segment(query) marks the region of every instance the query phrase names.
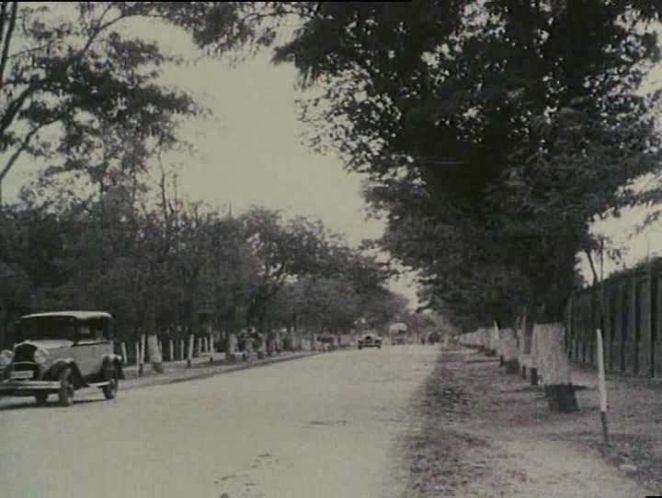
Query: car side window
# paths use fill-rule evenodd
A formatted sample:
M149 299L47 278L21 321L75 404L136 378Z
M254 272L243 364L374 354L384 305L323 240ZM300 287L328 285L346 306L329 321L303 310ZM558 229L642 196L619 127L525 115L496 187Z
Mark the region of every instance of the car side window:
M81 340L88 340L93 338L92 330L88 324L80 324L78 327L78 339Z
M91 331L91 336L94 340L99 341L105 341L106 337L105 323L101 320L91 320L87 324Z
M104 331L102 325L98 323L94 325L93 329L94 339L100 341L104 340Z

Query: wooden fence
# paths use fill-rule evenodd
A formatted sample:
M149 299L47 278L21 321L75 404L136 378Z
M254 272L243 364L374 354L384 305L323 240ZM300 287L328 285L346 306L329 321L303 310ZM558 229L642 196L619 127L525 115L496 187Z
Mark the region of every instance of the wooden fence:
M604 304L604 317L603 332L605 352L605 368L610 373L623 373L648 377L662 377L662 257L646 264L628 271L622 272L607 279L600 286L587 288L574 293L569 300L566 311L566 347L571 361L577 364L596 367L597 365L595 329L600 326L600 308L601 294Z

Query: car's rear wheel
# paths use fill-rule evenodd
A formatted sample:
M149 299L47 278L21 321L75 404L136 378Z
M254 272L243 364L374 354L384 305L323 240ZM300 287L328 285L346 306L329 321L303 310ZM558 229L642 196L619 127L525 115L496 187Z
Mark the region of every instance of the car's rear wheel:
M108 400L114 399L116 397L118 388L118 375L116 367L113 365L108 365L104 370L104 380L109 382L108 384L102 387L102 390L105 398Z
M40 392L35 394L35 397L37 405L42 406L46 404L48 399L48 393L44 392Z
M59 376L60 388L58 392L58 396L59 402L61 406L72 406L74 399L74 386L72 382L72 372L70 368L66 368L61 372Z

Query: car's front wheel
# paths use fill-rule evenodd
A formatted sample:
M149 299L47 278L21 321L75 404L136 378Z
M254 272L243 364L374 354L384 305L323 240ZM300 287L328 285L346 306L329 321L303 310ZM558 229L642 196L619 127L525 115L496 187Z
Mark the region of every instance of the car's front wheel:
M61 372L59 376L60 388L58 392L58 396L59 402L61 406L72 406L74 399L74 386L72 382L72 372L70 368L66 368Z
M102 390L105 398L108 400L114 399L116 397L118 388L118 375L116 367L110 364L104 371L104 380L109 382L108 384L102 387Z

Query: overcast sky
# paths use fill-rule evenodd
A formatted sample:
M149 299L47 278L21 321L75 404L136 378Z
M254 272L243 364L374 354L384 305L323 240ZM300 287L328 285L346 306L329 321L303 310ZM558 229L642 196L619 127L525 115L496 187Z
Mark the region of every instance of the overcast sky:
M166 49L193 61L187 65L167 67L164 72L164 81L192 94L197 101L211 111L211 116L190 119L181 130L181 136L193 145L193 153L172 153L163 159L179 169L179 190L193 200L202 200L223 209L231 202L233 211L237 214L254 203L282 210L286 216L297 214L321 218L328 227L345 235L351 243L379 236L383 229L383 222L366 219L365 207L360 191L361 176L347 173L336 156L317 154L301 143L304 126L297 121L295 101L300 95L294 87L297 75L290 65L272 66L266 53L233 69L217 59L202 57L184 32L152 21L133 21L128 28L144 37L158 40ZM601 224L601 231L615 237L617 244L629 250L624 263L629 266L650 254L662 253L662 229L654 227L637 239L628 239L630 228L638 218L627 214L623 219ZM4 191L9 201L39 165L25 156L8 176ZM394 284L394 289L413 299L415 295L410 279ZM618 267L607 262L606 273ZM653 86L659 86L659 80L653 79Z

